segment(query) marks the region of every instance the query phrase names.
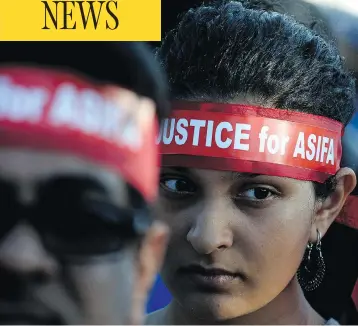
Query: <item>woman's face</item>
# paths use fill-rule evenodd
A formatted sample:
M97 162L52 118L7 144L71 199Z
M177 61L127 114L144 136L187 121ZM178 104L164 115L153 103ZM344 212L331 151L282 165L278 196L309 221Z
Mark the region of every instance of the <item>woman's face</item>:
M315 208L315 197L312 183L286 178L221 171L178 168L162 168L159 202L155 209L157 216L171 227L172 233L166 258L162 272L163 279L176 300L188 311L192 311L199 318L220 320L234 318L254 311L266 305L285 289L295 275L310 237Z

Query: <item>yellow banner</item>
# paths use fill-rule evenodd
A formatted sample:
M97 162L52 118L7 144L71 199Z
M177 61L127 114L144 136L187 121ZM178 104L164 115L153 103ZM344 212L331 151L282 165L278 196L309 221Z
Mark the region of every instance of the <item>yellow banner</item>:
M161 0L126 0L88 1L64 0L60 1L52 0L0 0L0 41L159 41L161 36Z

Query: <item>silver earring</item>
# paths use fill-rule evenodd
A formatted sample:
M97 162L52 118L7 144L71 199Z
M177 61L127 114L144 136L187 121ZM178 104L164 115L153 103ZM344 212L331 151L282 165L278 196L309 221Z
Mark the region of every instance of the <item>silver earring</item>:
M310 243L307 245L307 249L305 253L301 264L297 272L297 277L299 282L301 286L304 291L313 291L317 289L322 282L324 278L326 268L322 253L321 246L321 233L317 228L317 243Z

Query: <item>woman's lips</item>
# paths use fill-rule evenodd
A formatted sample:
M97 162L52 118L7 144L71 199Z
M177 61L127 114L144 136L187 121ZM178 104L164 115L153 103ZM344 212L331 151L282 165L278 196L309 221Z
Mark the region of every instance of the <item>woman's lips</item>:
M198 265L188 265L190 266L183 267L178 270L178 273L183 276L190 279L196 286L204 290L213 291L218 291L229 290L235 283L242 282L244 278L242 274L238 273L234 273L220 268L205 267Z

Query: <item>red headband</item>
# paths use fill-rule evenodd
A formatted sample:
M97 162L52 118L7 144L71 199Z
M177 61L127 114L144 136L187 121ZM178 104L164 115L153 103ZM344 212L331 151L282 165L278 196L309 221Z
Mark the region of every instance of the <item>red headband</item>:
M335 174L339 170L342 150L341 141L343 125L337 121L323 117L299 112L277 109L264 108L233 104L202 103L188 102L176 102L174 106L174 111L171 118L165 120L162 126L159 139L163 156L163 166L178 166L242 172L271 175L312 181L323 182L330 176Z
M67 73L44 69L25 67L1 67L0 72L0 147L20 147L59 151L73 154L97 163L103 164L118 171L124 179L134 187L148 200L153 200L157 191L159 157L155 139L157 132L157 124L154 104L150 99L141 98L131 91L116 86L95 84L74 74Z

